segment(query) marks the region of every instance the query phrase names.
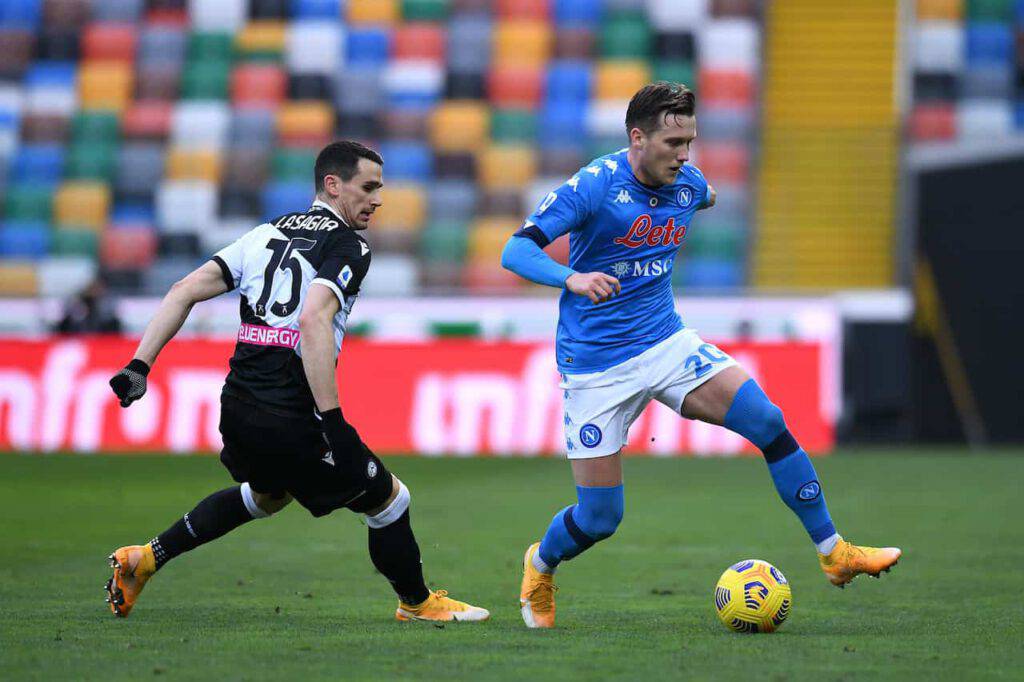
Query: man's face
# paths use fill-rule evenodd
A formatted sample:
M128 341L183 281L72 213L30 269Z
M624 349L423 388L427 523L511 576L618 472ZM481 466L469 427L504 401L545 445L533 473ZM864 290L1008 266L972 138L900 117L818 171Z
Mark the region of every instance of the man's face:
M325 177L324 184L329 196L337 195L337 204L342 216L353 229L362 230L367 228L371 216L376 209L382 205L381 194L382 186L382 166L368 159L359 158L355 175L348 181L343 181L337 176L330 175Z
M697 136L695 116L687 116L664 114L657 129L648 134L635 127L631 132L631 145L636 149L644 177L640 180L657 185L672 184L681 166L689 160L690 144Z

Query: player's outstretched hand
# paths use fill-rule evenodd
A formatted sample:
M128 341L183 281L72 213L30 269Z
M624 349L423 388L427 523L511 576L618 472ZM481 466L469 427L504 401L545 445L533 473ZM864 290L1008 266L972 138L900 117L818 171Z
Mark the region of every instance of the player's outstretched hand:
M109 383L114 392L119 399L121 407L127 407L133 402L141 398L147 390L147 378L150 368L143 360L133 359L130 363L113 377Z
M616 277L600 272L592 272L590 273L576 273L568 277L565 282L567 289L573 293L587 297L595 304L605 301L621 291L621 285Z

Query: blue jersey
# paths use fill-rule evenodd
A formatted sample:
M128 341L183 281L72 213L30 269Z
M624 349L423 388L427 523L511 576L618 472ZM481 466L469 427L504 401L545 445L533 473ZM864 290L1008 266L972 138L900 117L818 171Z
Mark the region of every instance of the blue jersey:
M595 159L546 197L524 226L536 225L550 241L568 232L570 241L569 266L577 272L604 272L619 279L622 293L596 306L587 298L564 290L561 295L557 340L557 362L560 373L577 374L602 371L636 356L684 327L675 309L671 280L674 261L694 213L709 202L709 187L700 170L684 164L672 184L659 187L644 186L634 175L625 150Z

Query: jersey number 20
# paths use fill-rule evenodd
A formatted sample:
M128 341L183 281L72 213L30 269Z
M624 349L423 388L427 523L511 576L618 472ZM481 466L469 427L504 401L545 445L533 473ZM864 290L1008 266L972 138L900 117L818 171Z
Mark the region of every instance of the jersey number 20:
M314 248L316 244L314 240L303 238L294 238L290 240L271 239L265 247L271 250L272 254L264 272L264 286L255 308L256 315L261 318L265 318L267 313L266 306L269 300L273 287L273 280L278 270L291 272L291 295L287 302L283 303L276 301L271 305L270 310L276 317L286 317L294 311L300 300L302 273L301 265L295 257L295 252L301 252L308 251Z

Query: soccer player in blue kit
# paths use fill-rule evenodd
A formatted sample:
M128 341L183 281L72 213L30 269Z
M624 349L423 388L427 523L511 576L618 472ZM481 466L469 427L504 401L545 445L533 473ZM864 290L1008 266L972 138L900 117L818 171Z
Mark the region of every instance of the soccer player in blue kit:
M542 540L526 549L520 601L523 618L528 627L554 627L555 614L553 574L561 561L573 558L614 533L624 514L621 453L630 426L653 398L685 417L723 426L747 438L762 451L778 494L799 518L816 547L821 567L830 581L841 588L861 572L876 576L898 562L901 549L855 546L836 533L813 464L786 425L781 409L772 403L758 384L730 357L685 326L675 310L671 278L674 261L695 211L715 205L716 193L696 167L688 164L690 145L697 135L694 94L681 84L660 82L645 86L634 95L625 114L629 147L594 160L548 196L510 239L502 255L502 266L532 281L562 289L556 347L564 394L566 446L576 484L577 502L556 513ZM566 232L570 240L569 268L556 262L541 249Z

